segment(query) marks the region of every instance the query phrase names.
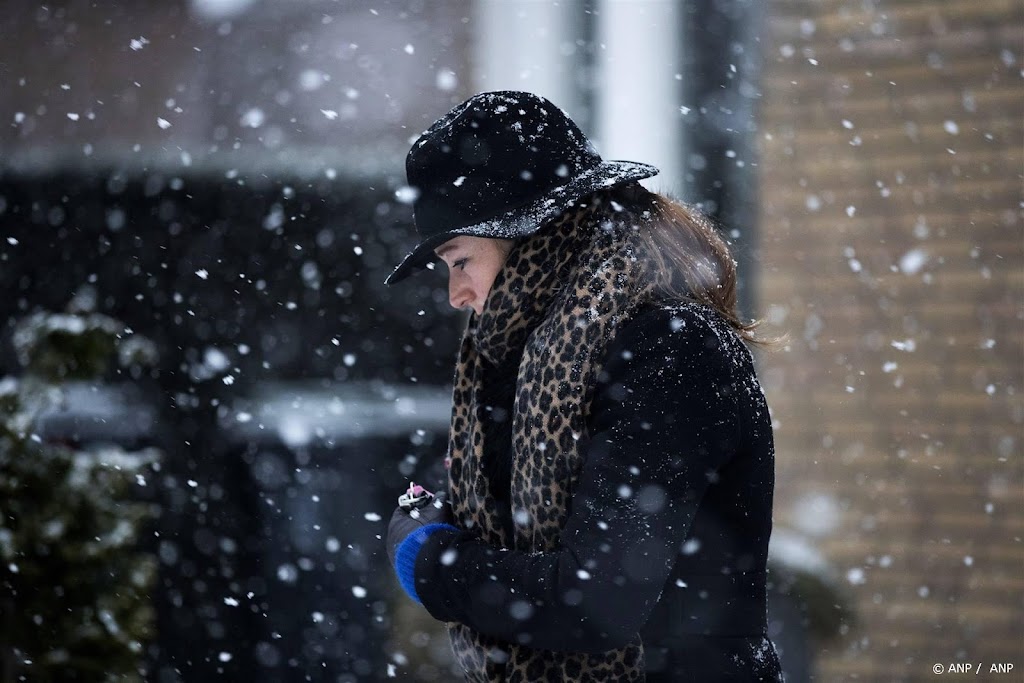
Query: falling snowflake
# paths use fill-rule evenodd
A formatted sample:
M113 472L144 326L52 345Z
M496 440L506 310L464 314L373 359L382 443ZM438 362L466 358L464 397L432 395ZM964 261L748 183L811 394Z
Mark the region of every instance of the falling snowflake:
M403 186L395 191L394 195L397 201L404 204L413 204L419 195L418 189L411 186Z
M848 570L846 577L849 583L853 585L863 585L866 581L865 573L862 568L855 567Z
M458 85L458 79L456 74L452 71L448 69L442 69L437 72L435 84L438 89L447 92L453 91Z
M922 249L912 249L904 254L900 259L899 268L905 274L911 275L919 272L927 260L927 252Z
M266 117L262 109L254 107L250 109L241 117L239 122L242 126L254 128L258 128L262 126L265 121Z

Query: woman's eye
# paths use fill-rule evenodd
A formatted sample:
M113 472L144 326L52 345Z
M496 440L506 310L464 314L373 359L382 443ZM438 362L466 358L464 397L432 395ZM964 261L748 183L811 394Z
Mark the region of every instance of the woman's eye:
M466 262L468 261L468 258L462 258L453 262L453 266L464 270Z

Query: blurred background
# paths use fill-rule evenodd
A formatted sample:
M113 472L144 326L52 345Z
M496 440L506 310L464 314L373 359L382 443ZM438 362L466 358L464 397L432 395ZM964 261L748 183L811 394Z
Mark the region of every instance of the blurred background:
M379 541L398 494L409 482L441 479L452 367L464 319L448 309L444 277L430 272L389 290L381 282L414 243L403 156L419 133L454 105L482 89L527 89L549 97L581 125L605 158L654 162L663 172L644 184L698 205L720 223L740 265L742 310L787 341L757 359L776 427L777 481L770 624L791 681L921 680L938 664L1024 665L1024 463L1024 6L1014 0L754 0L404 1L310 0L0 1L0 556L0 680L303 681L452 680L448 645L437 624L399 593Z

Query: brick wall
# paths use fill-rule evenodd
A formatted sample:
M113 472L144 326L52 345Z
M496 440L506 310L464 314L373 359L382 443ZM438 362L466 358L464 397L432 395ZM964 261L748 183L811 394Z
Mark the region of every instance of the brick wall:
M776 523L801 529L815 538L852 597L858 621L819 651L818 680L920 680L933 678L932 664L1015 662L1015 677L1024 669L1024 499L1022 455L1024 436L1024 194L1024 5L1016 0L891 1L849 0L774 0L768 3L760 133L762 260L760 298L774 329L789 332L785 348L762 356L762 375L777 426L778 477Z

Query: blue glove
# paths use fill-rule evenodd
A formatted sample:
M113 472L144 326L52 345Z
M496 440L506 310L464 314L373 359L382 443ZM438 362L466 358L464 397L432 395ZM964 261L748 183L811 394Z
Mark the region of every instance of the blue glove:
M425 492L424 496L410 503L408 499L408 493L399 500L403 503L395 509L389 524L386 541L388 556L402 586L410 597L419 602L415 589L415 562L419 549L431 534L444 529L458 530L454 525L454 516L450 506L443 494L433 495Z

